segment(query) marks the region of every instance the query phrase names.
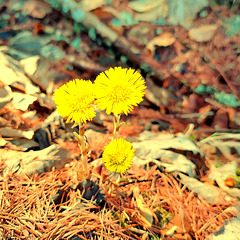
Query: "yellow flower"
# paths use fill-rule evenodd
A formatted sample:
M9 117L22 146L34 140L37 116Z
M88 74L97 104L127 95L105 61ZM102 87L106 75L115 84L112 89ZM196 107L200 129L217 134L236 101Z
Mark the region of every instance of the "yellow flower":
M63 117L67 117L67 122L71 121L77 123L77 124L86 123L87 120L91 120L96 114L94 111L95 107L93 105L94 97L94 93L93 88L94 86L91 81L87 80L83 80L75 79L61 86L54 94L53 98L56 104L58 113Z
M106 167L109 171L114 172L122 173L126 171L133 164L132 160L134 156L135 149L133 149L131 143L122 138L118 139L115 139L111 141L108 145L104 147L104 150L102 158L104 163Z
M108 70L99 74L95 81L96 89L96 100L95 102L101 110L106 110L107 114L113 113L115 115L123 113L127 115L133 108L133 106L137 106L143 99L145 86L145 82L142 77L141 74L130 68L131 69L116 67Z

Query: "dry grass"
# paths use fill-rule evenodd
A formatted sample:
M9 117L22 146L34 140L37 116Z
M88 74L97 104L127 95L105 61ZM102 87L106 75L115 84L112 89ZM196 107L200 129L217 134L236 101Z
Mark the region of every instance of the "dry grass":
M82 239L153 239L154 236L165 236L166 240L172 233L173 239L204 239L208 235L221 226L224 220L234 216L231 212L227 210L232 205L229 203L219 203L211 205L192 192L189 191L183 186L171 175L162 173L154 166L146 170L142 168L135 167L131 168L127 177L129 182L120 184L110 196L107 192L109 185L108 179L101 185L106 195L104 205L99 206L93 201L88 201L84 199L79 189L74 188L79 182L75 169L80 168L79 162L74 161L62 169L52 171L39 176L35 175L31 177L24 175L10 174L6 177L0 176L0 232L2 239L69 239L75 235ZM149 227L144 220L139 210L133 197L133 187L139 187L145 206L152 212L153 220L153 224ZM0 171L5 167L2 162Z

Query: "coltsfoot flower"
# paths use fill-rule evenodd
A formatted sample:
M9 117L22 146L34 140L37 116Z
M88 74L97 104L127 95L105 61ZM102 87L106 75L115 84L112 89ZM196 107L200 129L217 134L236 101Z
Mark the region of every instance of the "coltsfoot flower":
M127 115L131 111L133 110L133 106L137 106L143 99L144 94L144 90L146 87L145 82L142 77L141 74L130 68L131 69L116 67L108 70L99 74L95 81L96 89L96 100L95 102L100 110L106 110L106 113L109 114L113 113L115 115L123 113Z
M67 122L71 121L77 124L86 123L86 121L91 120L96 114L94 110L95 108L93 104L95 95L93 90L94 86L91 81L87 80L83 80L75 79L63 85L54 93L53 98L56 104L58 113L63 117L67 117Z
M105 165L108 170L112 172L116 172L121 173L125 172L128 168L130 168L133 162L132 160L134 156L135 149L133 149L131 143L122 138L118 139L115 139L111 141L108 145L104 147L104 150L102 158Z

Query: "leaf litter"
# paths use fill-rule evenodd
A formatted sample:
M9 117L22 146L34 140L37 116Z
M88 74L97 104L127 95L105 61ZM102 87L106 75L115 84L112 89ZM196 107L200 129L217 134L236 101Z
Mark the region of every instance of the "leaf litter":
M209 172L214 172L213 164L221 162L223 171L227 169L226 161L239 162L239 102L237 75L239 71L237 54L239 49L235 46L239 43L237 24L238 16L229 19L229 11L221 7L207 7L206 1L201 1L192 7L192 1L186 1L188 6L184 9L179 2L178 12L174 11L176 3L163 1L157 5L152 1L141 5L139 1L120 2L112 0L93 3L68 1L61 5L61 1L45 1L49 3L47 9L37 10L37 1L25 5L25 18L20 12L13 12L11 16L16 23L12 32L3 30L0 35L10 38L0 40L5 46L1 48L1 65L4 69L0 83L11 94L0 111L1 123L1 131L0 143L6 155L1 155L1 170L5 175L0 174L0 233L2 238L57 239L159 239L204 239L223 225L228 232L227 221L237 220L239 200L230 188L224 185L225 175L210 178ZM141 163L137 163L129 170L129 174L112 195L108 193L110 185L115 183L108 177L109 174L101 163L102 148L109 140L112 129L111 120L104 115L87 127L95 129L90 131L88 137L93 146L91 156L98 164L92 166L94 182L81 183L79 152L69 125L64 123L54 112L54 106L50 101L52 92L63 83L73 78L85 78L92 79L100 72L116 64L120 65L131 64L143 71L149 84L149 93L139 109L134 109L119 133L139 145L145 156L139 155ZM54 160L48 153L49 148L40 149L50 143L52 148L57 145L65 152L71 153L70 162L64 162L69 158L62 155L64 163L60 169L54 164L47 167L43 165ZM189 39L187 29L172 25L179 24L192 29L204 26L209 33L208 38L197 35ZM12 100L12 96L19 93L24 94L28 103L19 111ZM148 144L137 136L146 129L159 134L159 140L148 139ZM37 164L34 171L19 174L25 163L36 164L38 159L44 164ZM18 11L24 6L14 3L4 3L4 18L9 14L8 9L14 8ZM214 96L209 92L196 93L195 89L202 84L214 87ZM45 132L45 137L35 142L28 134L34 131L34 140L38 130ZM215 193L216 197L211 202L205 192ZM145 23L140 21L147 21L143 40L141 36L141 30ZM4 171L8 159L14 167ZM10 156L13 152L18 163L14 164ZM27 26L23 25L28 16L32 17ZM191 168L187 170L180 167L180 163ZM41 175L33 173L41 168ZM8 26L8 21L2 21L3 26ZM70 21L65 19L62 15L70 17ZM211 136L216 130L221 133ZM28 95L35 98L27 100ZM38 158L40 151L44 154ZM237 168L236 163L231 169ZM179 133L186 133L180 137ZM25 32L20 29L27 28ZM44 17L44 21L38 20Z
M79 190L74 189L73 185L76 185L79 181L77 178L75 168L79 169L80 165L78 161L73 161L66 167L39 175L35 174L31 177L23 174L19 175L10 172L6 177L1 176L1 192L3 193L1 197L1 226L5 231L3 236L8 237L13 236L17 237L25 236L43 239L54 238L58 239L70 237L76 235L88 239L94 236L110 237L119 236L135 239L140 239L137 234L132 232L130 227L146 230L153 236L157 233L161 235L170 228L164 220L159 228L159 218L165 218L158 213L157 209L162 208L166 210L165 214L171 214L174 219L172 223L177 226L176 234L180 234L189 235L193 238L203 238L214 229L221 225L224 219L234 216L234 211L226 210L232 204L225 202L215 203L211 205L204 200L187 189L173 177L165 173L162 173L154 167L150 170L145 170L140 167L136 167L129 171L129 184L121 184L116 190L118 194L114 196L108 196L107 192L108 182L103 183L102 187L107 197L104 199L105 205L101 207L92 201L88 201L84 200ZM121 220L118 216L123 214L124 211L128 217L125 221L126 227L122 228L120 224ZM144 219L146 219L146 213L154 223L149 226ZM138 199L137 210L132 200L132 196ZM59 191L63 192L58 200L55 199ZM139 198L139 188L143 197ZM1 168L3 171L4 165L2 160ZM184 216L181 215L184 208ZM212 230L209 226L215 227ZM181 220L176 220L179 216ZM21 232L24 228L25 232Z

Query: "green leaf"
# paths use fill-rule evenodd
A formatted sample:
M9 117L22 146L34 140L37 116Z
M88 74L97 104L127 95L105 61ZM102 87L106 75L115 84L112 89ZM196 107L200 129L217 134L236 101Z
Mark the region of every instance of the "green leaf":
M224 20L223 25L225 32L225 34L229 37L230 37L239 33L240 31L240 15L237 15L230 18Z
M138 23L138 21L134 19L133 18L131 14L127 12L121 12L119 15L119 19L116 18L112 19L111 24L116 27L125 26L130 26L134 25Z
M79 45L81 41L81 38L79 37L77 37L72 41L71 46L76 49L79 49Z
M90 28L88 32L89 37L94 41L98 38L97 37L96 32L94 27L90 27Z
M160 26L165 25L167 25L165 20L163 18L159 19L156 19L151 22L157 25L162 25Z
M228 94L219 92L216 92L215 91L214 96L221 104L235 108L239 107L240 105L240 104L236 98L235 95L232 94Z
M205 10L202 10L199 15L202 19L203 18L207 16L208 14L209 13Z
M160 35L163 31L162 28L157 28L155 31L156 35Z
M65 57L65 53L62 50L55 46L51 45L48 45L41 48L40 54L42 54L40 55L50 60L55 61L53 60L57 61L61 60Z
M75 9L71 12L71 14L73 19L77 22L81 22L81 20L83 20L85 16L84 10L83 12L81 9L77 8Z
M134 20L131 14L127 12L121 12L119 16L121 21L123 22L125 26L130 26L136 24L137 22L138 21Z
M119 19L115 18L113 18L111 22L111 24L115 27L119 27L123 25L121 21Z
M81 26L82 25L76 22L74 22L73 25L73 31L78 35L79 34L83 31L83 27Z
M208 93L214 92L214 87L209 86L205 85L199 85L195 90L195 92L199 94Z
M122 63L123 62L125 65L127 63L128 59L126 56L122 55L121 55L120 59Z

